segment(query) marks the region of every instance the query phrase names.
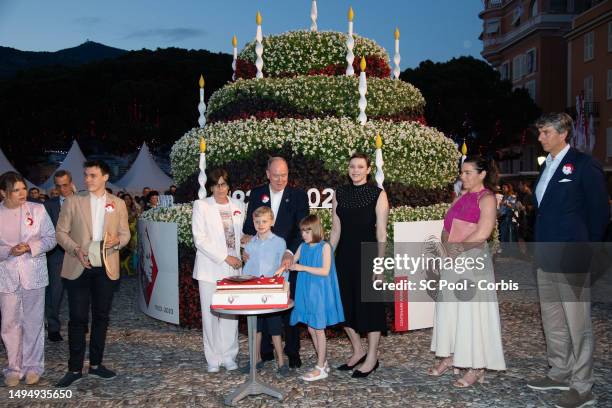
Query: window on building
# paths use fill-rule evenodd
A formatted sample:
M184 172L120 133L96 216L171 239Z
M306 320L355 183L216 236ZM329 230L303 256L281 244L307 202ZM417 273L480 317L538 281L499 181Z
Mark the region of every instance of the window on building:
M584 35L584 61L588 61L593 59L594 57L594 33L595 32L591 31Z
M526 82L524 87L527 91L529 94L529 95L534 102L536 101L536 80L531 80L527 82Z
M525 75L530 74L534 72L536 72L536 50L535 48L528 50L525 56L525 61L526 59L525 68Z
M535 17L538 13L538 1L536 0L532 0L530 7L530 17Z
M491 35L494 34L498 34L499 32L500 27L500 23L498 19L494 19L496 20L490 20L486 22L485 29L485 34Z
M523 75L522 72L522 64L523 60L522 55L519 55L513 58L512 67L512 77L513 81L517 81L521 79Z
M500 79L503 80L509 80L510 78L510 65L508 61L505 62L501 64L499 71L500 73Z
M607 142L607 158L612 158L612 128L607 128L606 132L607 138L606 136Z
M585 77L583 83L584 97L584 101L587 102L593 102L593 76L591 75L592 76Z
M608 37L607 46L608 52L612 52L612 22L609 22L608 25Z
M612 98L612 69L609 69L607 72L607 87L606 98L607 100L611 100Z
M522 3L519 3L518 7L515 10L514 8L512 19L512 25L516 26L520 25L520 19L522 15L523 12Z

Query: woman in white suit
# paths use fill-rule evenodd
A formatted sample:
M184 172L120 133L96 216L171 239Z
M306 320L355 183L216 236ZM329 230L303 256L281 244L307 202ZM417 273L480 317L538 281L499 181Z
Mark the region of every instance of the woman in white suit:
M30 385L38 383L44 369L44 311L45 287L48 283L48 273L45 253L56 247L55 231L52 222L43 205L26 201L27 195L25 180L17 172L7 172L0 176L0 193L2 200L0 207L0 308L2 316L1 333L7 353L8 367L4 369L5 384L10 387L18 385L21 378L25 377L25 382Z
M221 366L230 371L238 367L235 361L238 351L238 321L236 317L210 312L211 300L216 287L216 281L240 273L242 264L240 258L240 242L245 214L244 203L229 197L230 186L227 172L222 169L215 169L210 172L206 185L207 192L213 196L200 200L196 200L193 205L192 228L195 246L197 250L193 278L198 280L202 315L204 351L208 366L208 372L218 372Z

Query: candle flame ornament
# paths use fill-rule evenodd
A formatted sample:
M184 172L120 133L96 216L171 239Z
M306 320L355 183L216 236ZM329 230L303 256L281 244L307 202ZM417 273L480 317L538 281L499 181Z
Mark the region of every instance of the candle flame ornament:
M468 149L464 138L461 148L462 157L461 158L461 163L462 165L467 156Z
M401 58L399 48L399 44L400 32L398 28L396 28L395 33L395 52L393 60L394 62L393 76L395 80L399 80L400 70L400 64Z
M355 43L353 36L353 24L354 12L351 6L348 13L348 34L346 44L347 48L347 52L346 59L347 63L346 76L350 76L354 75L354 71L353 67L354 57L353 51Z
M206 113L206 105L204 101L204 87L205 83L203 75L201 75L199 81L199 85L200 101L198 106L198 110L200 114L199 117L198 122L201 129L205 126L206 122L205 111Z
M367 117L365 112L367 105L366 95L367 93L366 65L365 57L362 57L360 64L361 72L359 78L359 82L358 89L360 97L358 104L360 112L358 118L361 125L364 125L367 121Z
M233 53L232 69L233 71L232 80L235 81L236 79L237 58L238 53L237 50L237 38L235 34L232 39Z
M376 169L376 173L375 178L377 182L378 187L384 190L383 184L384 180L383 164L384 164L383 156L382 151L382 139L380 135L381 134L377 134L375 145L376 145L376 155L375 159Z
M312 0L311 10L310 15L311 21L311 25L310 29L312 32L316 32L318 30L317 23L318 12L317 8L317 4L316 0Z
M262 43L263 39L261 23L262 23L262 18L260 13L258 10L256 17L257 28L256 37L256 44L255 51L257 56L255 64L257 69L256 78L263 78L263 61L262 57L263 53L263 45Z
M202 136L200 139L200 147L199 168L200 172L198 176L198 180L200 187L198 191L198 196L201 201L206 198L207 194L205 186L207 181L206 170L206 154L205 156L206 144L205 140Z

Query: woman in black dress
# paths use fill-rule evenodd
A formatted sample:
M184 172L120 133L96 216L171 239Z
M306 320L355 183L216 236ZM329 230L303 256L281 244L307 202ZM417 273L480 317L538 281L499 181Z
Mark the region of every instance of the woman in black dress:
M365 302L362 298L362 281L366 286L372 281L371 268L364 269L362 274L361 255L361 242L382 243L386 242L389 205L385 191L368 182L371 170L371 163L368 155L356 153L349 160L348 173L351 183L337 189L333 202L333 221L330 242L336 250L336 265L345 318L344 327L353 348L353 353L345 365L338 367L339 370L351 370L359 366L359 370L353 371L353 377L366 377L379 366L377 352L381 334L386 331L386 319L384 302ZM361 343L361 333L367 333L368 349L366 354Z

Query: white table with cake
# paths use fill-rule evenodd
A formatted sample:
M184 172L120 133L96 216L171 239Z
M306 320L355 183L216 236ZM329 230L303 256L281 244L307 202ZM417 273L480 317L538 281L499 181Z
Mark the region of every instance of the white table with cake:
M216 289L212 299L211 310L218 313L232 315L247 315L250 372L247 381L223 399L226 405L233 405L245 397L251 395L266 394L281 400L286 396L284 392L270 385L264 383L257 374L255 357L256 353L255 345L257 328L257 316L285 311L293 307L293 302L289 297L289 283L282 277L258 277L246 275L238 275L218 281Z

